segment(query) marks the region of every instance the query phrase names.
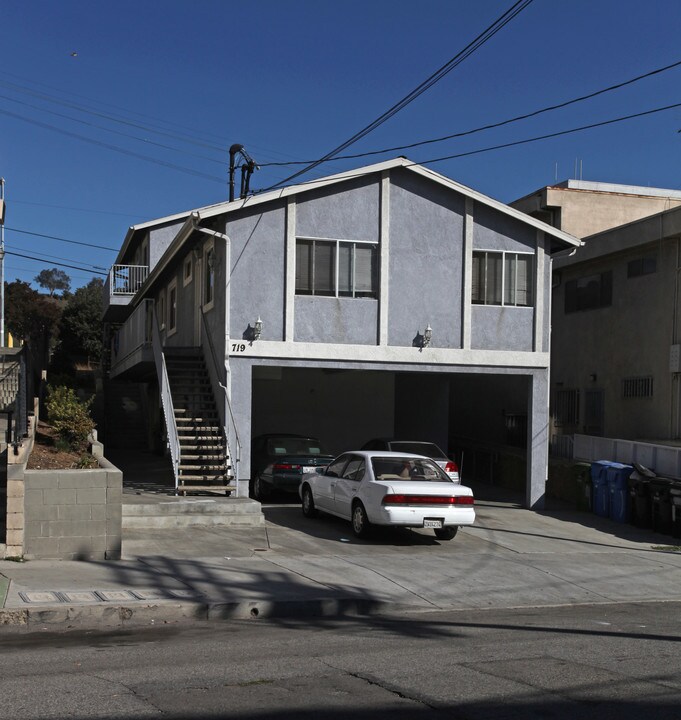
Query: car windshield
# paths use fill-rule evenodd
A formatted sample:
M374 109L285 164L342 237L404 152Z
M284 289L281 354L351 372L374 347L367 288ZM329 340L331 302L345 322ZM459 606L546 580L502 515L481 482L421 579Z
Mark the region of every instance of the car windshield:
M410 481L451 482L450 478L431 460L405 457L373 457L371 461L374 475L377 480L383 480L398 481L403 480Z
M268 455L328 455L328 454L317 439L313 438L281 437L268 439L267 448Z
M436 445L432 443L422 442L415 442L393 441L390 444L390 450L398 452L425 455L425 456L435 458L444 458L445 456L441 449Z

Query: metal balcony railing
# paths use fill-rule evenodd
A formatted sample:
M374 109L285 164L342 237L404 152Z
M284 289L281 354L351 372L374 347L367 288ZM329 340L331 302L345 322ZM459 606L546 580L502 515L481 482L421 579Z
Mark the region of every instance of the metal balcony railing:
M110 295L133 295L140 289L147 278L149 270L147 266L131 265L112 265L109 277L109 285Z

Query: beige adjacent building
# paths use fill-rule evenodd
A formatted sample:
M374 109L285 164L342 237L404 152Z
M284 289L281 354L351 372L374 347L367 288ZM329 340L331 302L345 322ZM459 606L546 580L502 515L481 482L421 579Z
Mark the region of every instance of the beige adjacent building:
M568 180L557 184L544 187L511 203L510 206L579 238L584 238L681 205L681 190L675 190L575 180Z

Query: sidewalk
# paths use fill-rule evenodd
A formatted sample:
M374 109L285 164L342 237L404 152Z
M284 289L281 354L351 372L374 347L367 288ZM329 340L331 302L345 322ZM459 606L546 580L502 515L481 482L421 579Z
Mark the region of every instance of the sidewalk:
M25 563L0 562L0 625L33 630L79 626L111 627L208 619L395 613L410 611L528 607L633 601L668 601L681 599L681 552L672 551L678 540L584 513L560 511L538 513L525 510L515 503L480 500L476 505L477 519L475 526L461 529L453 542L439 542L428 531L380 530L367 542L353 538L349 524L331 517L304 519L297 504L265 506L266 526L255 528L218 527L125 532L121 562L32 561Z

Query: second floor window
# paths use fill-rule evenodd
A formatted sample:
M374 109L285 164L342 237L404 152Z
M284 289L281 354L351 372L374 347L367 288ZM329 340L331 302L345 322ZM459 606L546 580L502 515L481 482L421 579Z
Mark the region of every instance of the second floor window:
M565 313L583 311L607 307L612 304L612 271L608 271L601 273L583 277L574 280L570 280L565 283L565 303L564 307Z
M169 332L174 332L177 328L177 285L175 281L168 287L168 328Z
M377 245L373 243L350 242L335 240L298 239L296 245L296 294L341 297L377 297Z
M533 256L529 254L504 252L476 252L473 255L472 304L491 305L520 306L526 307L532 306L533 302L532 285L533 285L532 260Z
M214 247L211 246L206 249L204 257L205 258L204 277L204 304L207 309L212 306L214 300L215 270L215 254Z

